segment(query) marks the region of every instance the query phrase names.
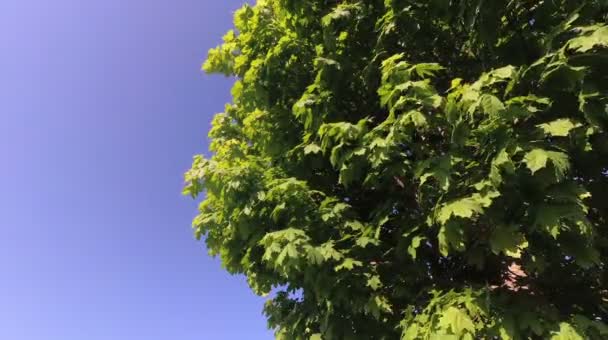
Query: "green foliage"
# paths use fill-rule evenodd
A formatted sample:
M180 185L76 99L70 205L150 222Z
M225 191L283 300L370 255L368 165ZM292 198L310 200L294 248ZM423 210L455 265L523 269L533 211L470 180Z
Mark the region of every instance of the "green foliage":
M608 3L602 0L510 1L407 1L403 0L333 1L258 0L255 5L246 5L235 13L235 29L225 34L222 45L210 51L203 70L235 77L232 104L215 117L210 134L212 157L197 156L186 176L185 194L205 197L193 225L196 233L230 273L245 275L254 293L270 296L264 311L278 339L608 339L608 166Z

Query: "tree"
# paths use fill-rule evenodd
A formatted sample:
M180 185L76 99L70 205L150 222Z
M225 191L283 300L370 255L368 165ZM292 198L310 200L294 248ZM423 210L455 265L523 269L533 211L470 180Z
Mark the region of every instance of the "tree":
M260 0L254 5L245 5L235 13L235 28L224 36L222 45L210 51L203 70L234 77L233 102L214 118L210 133L212 157L196 156L184 190L189 196L205 195L193 224L197 235L230 273L244 274L255 294L272 294L264 310L279 339L541 339L604 339L608 337L608 71L608 1L602 0L505 1L461 0L406 1L402 0L339 1Z

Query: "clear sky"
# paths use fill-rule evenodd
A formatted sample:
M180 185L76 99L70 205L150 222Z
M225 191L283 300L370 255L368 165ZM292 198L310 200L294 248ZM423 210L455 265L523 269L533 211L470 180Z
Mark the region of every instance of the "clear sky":
M0 340L47 340L266 339L273 338L261 313L264 300L253 295L241 277L232 277L221 269L219 262L208 257L203 243L194 240L190 225L197 203L181 195L183 172L188 169L193 154L207 151L207 133L213 113L221 111L229 98L230 81L219 76L204 76L199 70L208 49L216 45L231 24L232 14L243 0L0 0Z

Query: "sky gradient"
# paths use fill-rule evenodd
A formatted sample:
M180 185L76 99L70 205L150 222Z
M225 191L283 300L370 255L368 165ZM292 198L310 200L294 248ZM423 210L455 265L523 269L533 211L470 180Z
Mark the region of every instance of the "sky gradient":
M195 241L190 225L198 203L181 195L184 171L188 169L194 154L207 151L207 134L213 114L222 110L229 98L230 81L222 76L204 76L199 69L208 49L219 43L224 32L231 27L232 12L244 1L238 0L209 1L205 0L1 0L0 11L0 339L21 340L42 340L271 339L261 312L264 300L251 294L242 277L233 277L222 270L218 261L208 257L203 243Z

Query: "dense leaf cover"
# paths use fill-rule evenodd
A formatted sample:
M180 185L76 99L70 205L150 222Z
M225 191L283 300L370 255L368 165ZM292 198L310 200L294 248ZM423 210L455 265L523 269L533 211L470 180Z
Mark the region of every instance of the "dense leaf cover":
M279 339L450 339L499 338L608 339L608 111L608 1L554 0L523 1L443 0L412 1L398 0L343 1L260 0L235 12L235 29L225 34L223 44L210 51L204 70L235 77L232 103L214 118L210 133L212 157L196 156L186 178L185 194L205 196L194 224L197 237L204 237L211 255L219 256L228 272L245 275L252 289L261 296L273 291L264 311Z

